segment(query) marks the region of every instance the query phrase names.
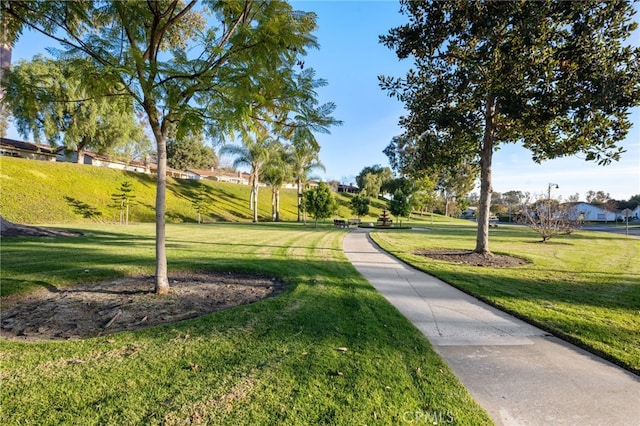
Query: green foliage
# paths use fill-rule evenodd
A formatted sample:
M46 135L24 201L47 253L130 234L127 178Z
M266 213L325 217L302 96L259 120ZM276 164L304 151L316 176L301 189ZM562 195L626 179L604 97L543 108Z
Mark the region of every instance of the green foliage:
M318 186L318 187L305 191L304 198L306 211L310 213L315 219L315 223L317 227L318 219L325 219L331 217L337 209L337 207L333 193L327 184L321 181Z
M477 252L488 253L488 224L491 195L491 162L493 153L500 144L520 142L532 152L533 160L538 161L581 153L588 159L604 164L617 160L623 150L618 144L626 135L631 125L627 111L640 103L640 49L627 47L623 44L637 25L630 20L635 11L629 1L613 1L596 6L588 2L462 2L456 0L415 2L403 0L401 9L410 19L409 23L391 30L380 39L386 46L395 50L399 58L414 58L415 65L403 79L380 76L381 87L404 102L409 113L399 122L406 132L394 139L385 151L394 167L403 174L419 176L434 168L455 169L462 164L481 164Z
M356 181L359 188L367 195L371 197L377 198L385 185L394 178L392 171L389 167L383 167L380 165L366 166L356 177Z
M218 159L216 154L212 147L206 145L204 138L202 134L188 134L180 138L172 138L167 141L167 165L178 170L185 170L189 168L196 169L208 169L218 166Z
M411 211L411 206L408 198L401 189L397 189L394 193L392 199L388 203L390 213L394 216L399 217L408 217Z
M132 200L135 199L135 195L132 194L133 190L133 185L130 180L125 180L120 186L117 193L111 195L111 197L114 202L115 207L119 208L120 214L120 224L129 224L129 208L132 203Z
M209 188L205 186L202 186L196 190L192 200L192 205L197 214L198 223L202 223L202 215L207 213L209 210L209 201L210 203L209 194Z
M4 84L6 91L6 102L10 108L18 131L26 138L32 133L35 140L39 141L43 138L53 145L61 140L67 149L81 151L91 149L100 153L117 150L123 150L137 141L142 141L146 138L140 125L136 122L131 98L124 96L105 97L91 87L91 80L85 78L86 70L90 65L85 61L55 60L37 56L32 61L18 61L7 74Z
M365 216L369 213L371 201L370 198L363 194L357 194L351 199L350 204L351 209L352 213L356 215L359 219L361 216Z

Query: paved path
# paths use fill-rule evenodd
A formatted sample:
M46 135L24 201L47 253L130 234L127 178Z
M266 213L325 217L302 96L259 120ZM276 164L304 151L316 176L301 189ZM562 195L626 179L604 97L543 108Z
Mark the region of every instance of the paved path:
M369 238L368 233L360 229L346 234L343 245L347 257L364 277L422 331L475 399L489 414L497 425L640 425L640 381L639 377L515 318L489 306L429 275L416 270L380 250Z

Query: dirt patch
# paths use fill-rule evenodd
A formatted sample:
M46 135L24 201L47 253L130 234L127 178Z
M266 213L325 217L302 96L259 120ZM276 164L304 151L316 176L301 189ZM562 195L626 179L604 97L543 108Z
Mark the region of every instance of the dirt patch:
M488 256L484 256L478 253L468 250L434 249L423 249L414 251L414 254L431 258L459 264L471 265L481 267L488 267L503 268L514 267L528 264L527 260L511 256L495 254Z
M72 339L92 337L176 322L232 307L257 301L276 294L282 289L283 284L272 278L226 273L189 273L172 274L169 278L171 289L170 295L158 296L153 293L154 276L123 278L104 282L90 283L71 288L59 289L52 287L24 295L6 297L1 300L0 336L11 339L26 340Z

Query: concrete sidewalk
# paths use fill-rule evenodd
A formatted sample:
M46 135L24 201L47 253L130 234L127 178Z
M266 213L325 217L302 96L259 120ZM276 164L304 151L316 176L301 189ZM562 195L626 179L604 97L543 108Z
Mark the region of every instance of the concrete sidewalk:
M410 267L379 249L369 238L368 232L359 229L346 235L343 244L345 253L358 271L425 335L479 404L487 411L497 425L640 425L640 381L639 377L528 324L485 304L433 277Z

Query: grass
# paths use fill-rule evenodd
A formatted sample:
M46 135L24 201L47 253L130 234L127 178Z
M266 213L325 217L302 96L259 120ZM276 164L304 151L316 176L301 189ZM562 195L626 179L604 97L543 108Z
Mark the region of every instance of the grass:
M275 424L296 425L319 424L397 424L419 418L439 418L458 425L491 424L489 417L472 399L422 335L355 271L342 252L343 230L328 226L316 228L294 224L169 224L167 242L170 271L191 269L253 272L283 279L287 287L278 297L166 326L85 340L31 343L3 341L0 350L0 379L2 383L0 424L118 424L230 424L239 425ZM73 226L86 234L80 238L2 239L2 288L14 293L47 286L68 287L84 281L153 271L153 224L122 226L93 224Z
M153 222L155 213L155 178L145 174L77 164L38 161L0 156L0 213L5 219L15 222L28 224L95 223L116 222L119 218L119 209L113 206L112 195L118 193L123 181L132 182L134 199L130 211L130 222ZM252 213L249 207L249 186L229 183L204 180L189 180L168 178L166 208L166 220L171 223L197 222L197 213L193 205L194 196L201 190L206 191L208 211L203 217L203 222L222 221L240 222L252 220ZM281 189L281 221L293 221L297 219L297 193L295 189ZM258 212L260 221L271 221L271 188L261 186L259 194ZM334 194L339 206L337 216L345 218L351 217L349 202L353 194ZM362 220L375 221L385 206L382 200L373 200L370 214Z
M599 232L580 231L572 235L557 237L544 244L539 242L539 236L525 227L513 226L501 226L490 231L490 247L493 252L526 258L530 264L514 268L486 268L448 263L412 254L418 248L437 248L473 249L475 245L475 226L464 221L430 225L427 231L376 232L371 235L381 247L406 262L534 324L604 357L636 373L640 373L640 260L640 239Z

